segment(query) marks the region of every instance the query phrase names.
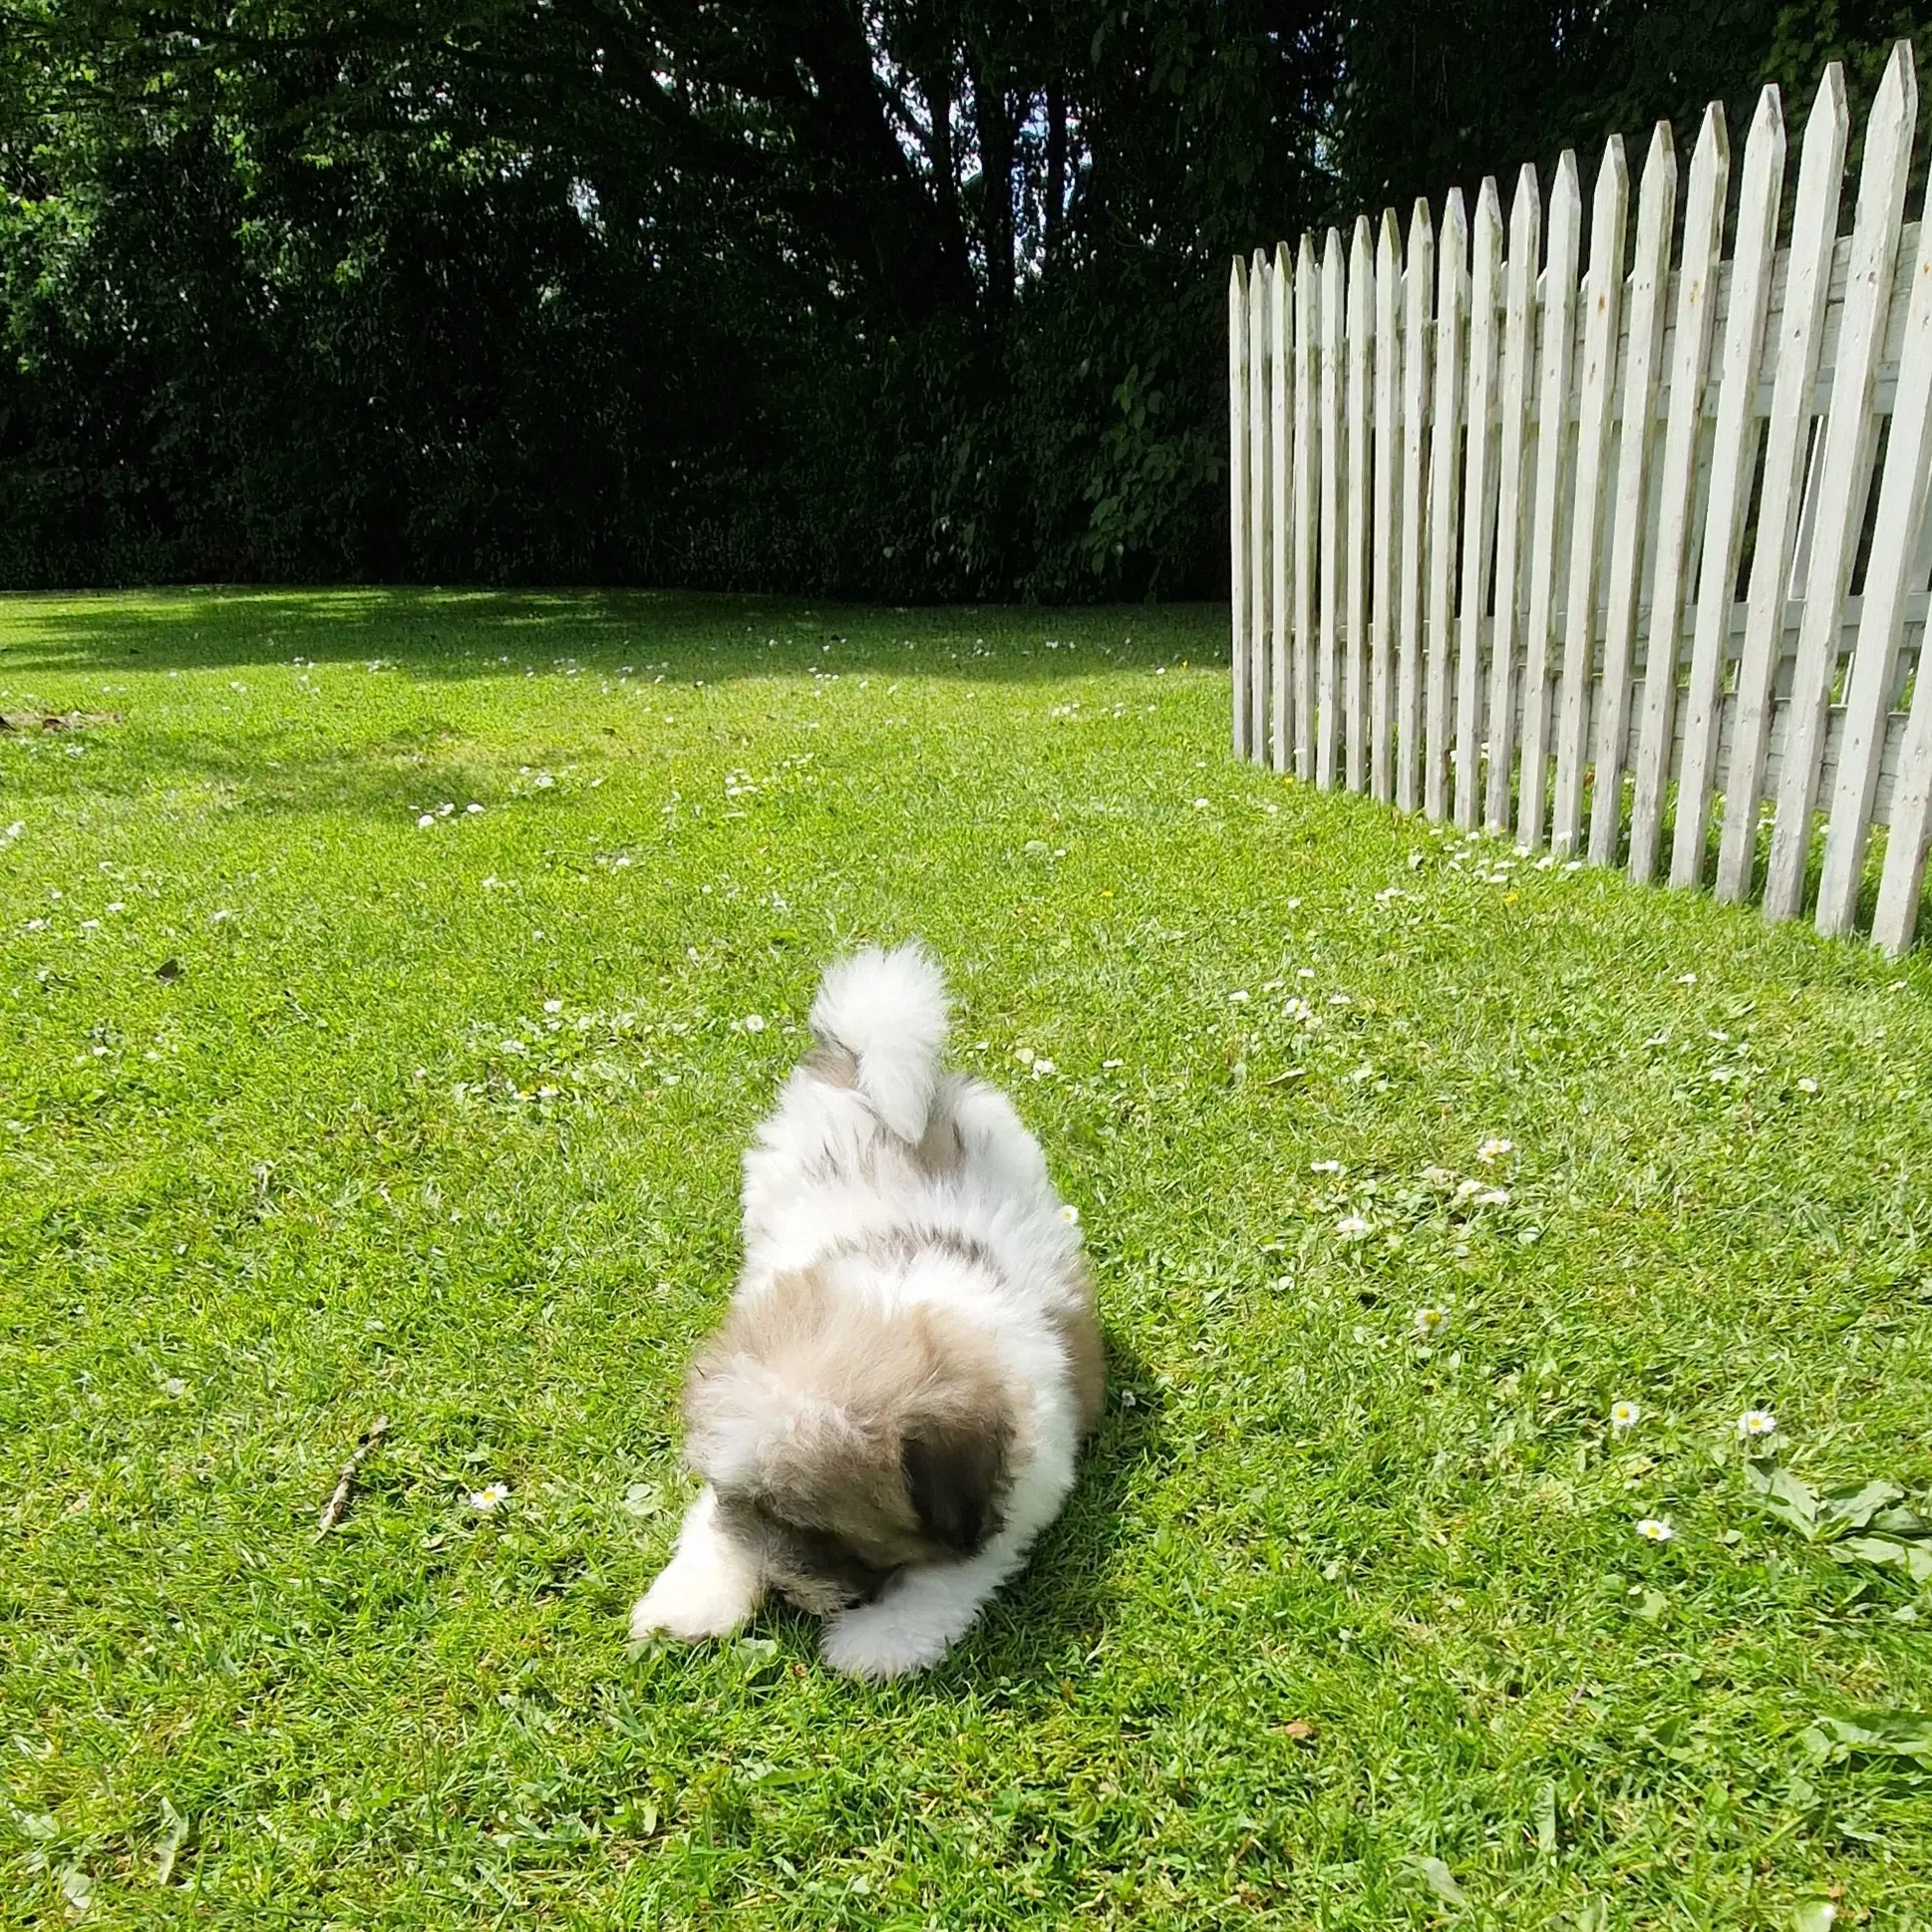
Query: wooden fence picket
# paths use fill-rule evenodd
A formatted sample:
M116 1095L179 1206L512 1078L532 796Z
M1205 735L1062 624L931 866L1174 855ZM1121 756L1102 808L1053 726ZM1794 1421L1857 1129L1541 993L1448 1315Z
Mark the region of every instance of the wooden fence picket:
M1784 129L1777 89L1763 89L1747 143L1727 328L1723 346L1709 494L1697 594L1695 627L1670 880L1673 886L1694 886L1702 880L1722 717L1729 624L1757 444L1756 395L1773 261L1785 153Z
M1338 626L1342 438L1341 405L1343 307L1343 266L1339 233L1331 227L1327 232L1322 271L1321 295L1320 561L1319 594L1320 607L1316 784L1324 790L1334 786L1338 743L1339 646Z
M1628 328L1600 689L1597 702L1589 857L1596 864L1614 863L1622 821L1623 784L1647 485L1655 436L1655 400L1662 350L1678 172L1670 126L1661 122L1655 130L1640 188L1637 237L1628 292Z
M1926 505L1928 459L1932 454L1932 202L1920 224L1916 262L1900 354L1886 461L1862 591L1860 619L1848 679L1833 805L1827 829L1816 913L1817 930L1828 935L1851 930L1878 779L1894 665L1903 634L1904 602ZM1929 666L1921 644L1919 683L1925 683Z
M1766 781L1789 573L1800 520L1814 379L1821 348L1849 121L1842 69L1830 64L1815 98L1803 140L1779 325L1766 351L1775 347L1776 367L1766 442L1761 503L1736 692L1733 746L1727 775L1716 891L1719 900L1741 900L1750 890L1756 862L1760 803Z
M1371 634L1372 638L1370 783L1374 798L1387 805L1394 797L1391 736L1393 727L1393 660L1396 455L1398 447L1400 382L1398 326L1400 238L1393 209L1383 211L1375 265L1374 428L1374 509L1371 551Z
M1655 870L1675 722L1683 586L1693 510L1697 459L1729 174L1729 146L1723 106L1714 103L1707 111L1692 160L1679 267L1666 432L1659 468L1657 520L1650 574L1650 606L1628 863L1633 881L1647 883Z
M1838 662L1841 613L1863 516L1867 463L1874 428L1870 408L1892 285L1916 113L1916 87L1905 42L1889 60L1868 123L1824 440L1795 665L1793 670L1764 905L1768 918L1793 917L1799 912L1810 847L1830 693Z
M1498 356L1498 301L1501 279L1502 223L1495 179L1486 176L1479 189L1472 235L1472 263L1465 420L1466 424L1461 542L1460 622L1455 674L1453 813L1457 826L1473 829L1478 815L1482 630L1488 586L1493 515L1490 499L1494 477L1494 442L1492 431Z
M1292 563L1291 514L1291 457L1293 413L1292 313L1293 270L1286 244L1278 242L1273 259L1270 317L1271 405L1270 444L1271 626L1269 648L1269 738L1265 748L1257 731L1253 755L1258 762L1267 757L1277 773L1286 773L1289 761L1291 701L1288 647Z
M1424 749L1424 811L1431 820L1442 821L1448 809L1448 773L1449 666L1454 644L1453 571L1459 508L1458 462L1463 397L1464 325L1468 303L1468 228L1459 188L1449 190L1439 250L1435 340L1435 392L1432 429L1428 543L1430 558Z
M1265 653L1272 630L1269 608L1273 564L1269 537L1271 494L1269 452L1270 405L1267 348L1269 329L1269 273L1265 254L1256 249L1249 269L1247 334L1249 377L1249 424L1248 428L1250 548L1248 563L1249 609L1249 739L1251 751L1263 742L1265 731Z
M1550 842L1552 852L1567 853L1574 849L1581 830L1585 758L1594 667L1595 592L1600 544L1599 518L1610 433L1623 285L1624 238L1628 203L1628 168L1620 136L1609 138L1592 198L1590 266L1583 286L1584 344L1578 379L1580 402L1571 514L1571 536Z
M1489 702L1485 810L1486 828L1499 835L1508 831L1515 731L1519 550L1525 507L1524 482L1526 463L1534 455L1527 448L1534 334L1534 304L1541 236L1541 207L1535 167L1526 164L1519 173L1511 210L1503 324L1494 614Z
M1932 833L1932 677L1925 674L1926 655L1923 643L1913 701L1901 749L1899 778L1888 825L1888 841L1871 936L1877 944L1891 953L1902 952L1911 942L1919 916L1929 837Z
M1418 199L1412 216L1406 276L1403 387L1403 476L1401 521L1401 615L1395 800L1400 809L1413 812L1419 805L1418 775L1422 752L1422 683L1424 566L1427 544L1424 452L1428 423L1431 292L1435 275L1434 232L1428 202Z
M1344 616L1346 783L1350 792L1362 792L1365 782L1368 597L1367 580L1369 364L1372 260L1368 220L1365 215L1356 221L1349 259L1347 295L1347 422L1348 452L1345 507L1343 521L1345 612Z
M1573 358L1576 281L1581 232L1581 197L1575 154L1566 149L1560 157L1551 200L1536 430L1536 482L1529 547L1530 586L1525 621L1520 771L1516 842L1531 850L1543 844L1550 727L1550 649L1557 598L1556 567L1561 539L1562 489L1568 475L1567 407Z
M1314 514L1316 412L1316 269L1312 238L1305 232L1300 241L1295 273L1295 441L1294 464L1294 735L1296 776L1306 782L1314 776L1314 595L1315 587Z
M1251 746L1248 655L1251 647L1247 601L1246 572L1248 542L1246 431L1247 350L1246 339L1247 300L1242 262L1237 257L1231 270L1229 288L1230 547L1233 689L1233 752L1238 757L1249 757Z

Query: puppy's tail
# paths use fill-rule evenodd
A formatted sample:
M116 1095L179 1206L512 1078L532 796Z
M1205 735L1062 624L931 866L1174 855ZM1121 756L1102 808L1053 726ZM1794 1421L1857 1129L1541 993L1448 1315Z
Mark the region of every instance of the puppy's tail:
M949 1003L941 967L922 943L913 939L888 952L870 946L828 967L808 1017L811 1030L821 1045L849 1053L856 1065L856 1086L887 1129L909 1143L919 1143L926 1131L948 1031Z

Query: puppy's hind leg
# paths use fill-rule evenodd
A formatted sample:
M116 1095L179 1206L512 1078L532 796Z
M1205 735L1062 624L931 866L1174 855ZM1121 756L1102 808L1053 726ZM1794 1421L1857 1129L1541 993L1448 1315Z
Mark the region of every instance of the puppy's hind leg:
M762 1578L755 1557L732 1538L719 1519L716 1493L708 1484L687 1514L672 1559L632 1610L629 1628L633 1641L640 1642L659 1632L690 1642L729 1634L751 1617L763 1594Z

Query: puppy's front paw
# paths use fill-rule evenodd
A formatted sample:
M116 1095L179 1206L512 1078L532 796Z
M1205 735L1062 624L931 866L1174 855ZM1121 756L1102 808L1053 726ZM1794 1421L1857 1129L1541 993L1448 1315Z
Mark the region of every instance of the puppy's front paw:
M755 1607L738 1578L707 1572L692 1564L675 1562L659 1575L645 1596L634 1606L630 1620L631 1641L641 1644L654 1635L665 1634L689 1643L729 1634L747 1620Z
M825 1624L821 1651L828 1665L842 1674L870 1681L882 1681L928 1668L945 1656L949 1639L925 1623L909 1620L888 1601L841 1612Z

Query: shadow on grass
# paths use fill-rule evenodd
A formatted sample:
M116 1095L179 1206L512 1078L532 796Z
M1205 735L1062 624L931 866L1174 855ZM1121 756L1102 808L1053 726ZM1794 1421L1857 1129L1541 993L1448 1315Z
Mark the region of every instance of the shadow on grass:
M236 669L309 659L321 664L387 659L414 677L462 680L571 662L585 670L663 673L668 681L791 674L814 667L880 673L894 670L995 681L1056 680L1095 670L1154 665L1191 654L1199 662L1226 653L1225 614L1218 604L1058 609L1011 607L904 608L839 605L793 598L677 592L576 590L505 592L431 588L203 591L0 598L0 669L10 673Z
M84 742L92 752L129 754L122 757L94 757L80 770L52 759L18 761L7 775L7 790L19 798L148 798L163 787L171 791L214 790L231 812L244 819L341 810L386 815L433 805L454 793L496 800L503 790L506 760L480 752L469 733L436 724L398 731L345 748L290 755L290 746L273 744L282 757L267 757L258 734L219 738L212 728L191 732L158 730L135 722L88 733Z
M1113 1597L1113 1559L1122 1541L1130 1496L1139 1483L1160 1471L1172 1455L1163 1429L1164 1394L1145 1363L1114 1330L1107 1334L1109 1393L1100 1428L1086 1446L1074 1491L1060 1517L1040 1536L1026 1569L1001 1596L1005 1614L993 1613L955 1652L960 1689L974 1688L987 1677L1034 1681L1042 1690L1055 1688L1063 1676L1087 1657L1106 1630Z

